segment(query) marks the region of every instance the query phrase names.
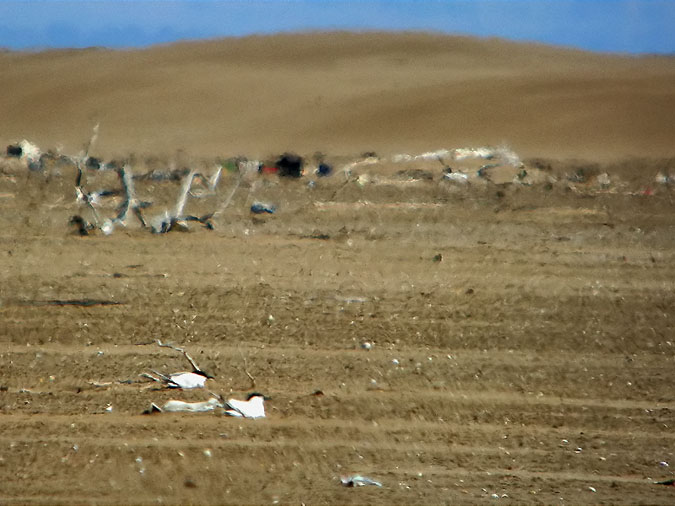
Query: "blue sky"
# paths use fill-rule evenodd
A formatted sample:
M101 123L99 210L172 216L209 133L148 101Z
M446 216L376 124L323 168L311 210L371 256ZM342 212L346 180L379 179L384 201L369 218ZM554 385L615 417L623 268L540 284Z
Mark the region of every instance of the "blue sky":
M308 30L423 30L454 34L503 37L514 40L535 41L599 51L637 53L675 53L675 0L0 0L0 47L13 49L103 46L112 47L138 47L181 40Z

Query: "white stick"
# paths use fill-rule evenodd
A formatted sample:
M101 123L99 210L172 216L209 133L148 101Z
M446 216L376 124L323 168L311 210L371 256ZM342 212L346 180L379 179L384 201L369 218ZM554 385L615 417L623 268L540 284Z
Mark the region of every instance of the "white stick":
M177 201L174 213L174 219L180 219L183 214L183 210L186 203L187 197L190 190L195 173L192 169L183 181L181 192Z

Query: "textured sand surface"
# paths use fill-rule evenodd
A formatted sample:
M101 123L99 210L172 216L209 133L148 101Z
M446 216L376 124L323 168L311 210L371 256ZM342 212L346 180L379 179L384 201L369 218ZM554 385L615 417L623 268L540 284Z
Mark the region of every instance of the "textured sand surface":
M211 156L244 154L255 158L286 150L351 154L368 150L387 153L430 150L445 147L506 144L523 155L600 158L630 155L673 156L673 118L675 111L675 57L623 57L489 40L416 34L351 34L337 33L244 38L182 44L134 51L84 50L30 54L0 53L0 142L8 143L28 136L45 148L61 144L69 152L80 149L95 122L102 123L98 154L106 156L186 150Z
M653 483L674 478L675 220L673 139L674 59L627 58L489 41L416 35L361 35L327 34L216 41L125 52L99 50L0 55L0 143L26 138L46 149L62 144L66 154L81 150L95 122L102 124L94 155L131 157L131 168L137 176L152 167L196 167L210 175L214 157L240 154L263 157L291 149L307 154L321 149L337 166L365 150L385 154L505 142L524 158L524 167L492 167L489 181L474 175L482 160L452 161L453 168L471 175L468 183L447 181L437 159L397 165L389 158L323 179L309 174L298 180L248 174L211 231L194 224L188 233L151 234L133 221L109 235L75 236L66 224L74 213L93 220L91 211L75 203L73 167L31 173L18 160L0 159L0 504L673 504L675 489ZM152 402L208 400L211 392L240 399L254 389L269 395L266 420L229 419L220 413L142 415ZM215 376L206 390L166 391L138 375L153 369L166 374L190 367L180 354L152 343L157 339L185 347L201 367ZM182 182L138 178L138 198L153 201L145 216L159 215L174 203ZM199 216L221 205L237 178L225 172L214 194L189 199L186 211ZM87 190L119 187L115 174L86 171L83 183ZM339 478L356 472L382 482L383 487L343 488ZM256 199L278 206L275 215L252 215L248 209ZM113 217L118 196L98 208L101 217Z

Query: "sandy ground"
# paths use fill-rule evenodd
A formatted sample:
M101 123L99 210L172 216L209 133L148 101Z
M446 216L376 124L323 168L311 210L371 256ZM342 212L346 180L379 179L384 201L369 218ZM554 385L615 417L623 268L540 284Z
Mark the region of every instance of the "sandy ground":
M189 233L151 234L134 222L110 235L77 236L66 224L72 214L92 215L75 202L73 167L32 173L14 159L0 162L0 504L673 504L675 488L654 484L674 477L675 248L674 186L655 177L675 174L672 156L673 60L612 57L493 41L418 36L314 35L189 44L134 52L93 51L0 55L7 72L1 73L0 140L7 143L26 137L46 149L62 143L64 152L76 152L89 137L93 120L102 124L94 155L129 156L137 176L154 166L202 164L200 170L213 170L204 158L237 154L262 157L291 148L304 154L325 151L337 168L365 149L385 154L506 141L522 155L527 176L518 180L521 168L495 168L492 181L477 178L470 162L451 162L472 176L468 184L444 180L438 160L396 165L391 158L326 178L246 177L211 231L193 224ZM142 415L145 409L170 399L204 401L213 393L238 399L255 390L270 396L264 420L240 420L214 413ZM167 374L190 367L180 353L154 345L155 338L183 347L214 377L205 390L167 391L138 375L153 369ZM146 214L159 214L174 202L181 181L136 180L139 197L154 202ZM213 195L189 199L189 213L213 211L234 186L237 175L227 172ZM382 487L343 488L339 477L356 473L381 481ZM115 179L88 170L84 181L88 189L115 186ZM277 205L275 215L252 215L248 209L255 199ZM102 216L113 216L118 200L99 208ZM325 106L335 115L312 114ZM301 120L281 120L302 111ZM459 107L454 98L472 96Z
M675 57L624 57L490 40L417 34L343 34L339 33L258 37L183 44L138 51L114 51L99 49L37 53L0 53L0 143L5 144L27 137L45 148L62 145L69 154L80 150L96 121L102 124L97 154L106 157L177 152L181 148L192 155L219 156L244 155L258 158L290 149L305 153L319 151L348 155L369 150L384 154L433 150L443 147L507 144L521 155L602 159L628 156L674 156L672 115L675 110Z

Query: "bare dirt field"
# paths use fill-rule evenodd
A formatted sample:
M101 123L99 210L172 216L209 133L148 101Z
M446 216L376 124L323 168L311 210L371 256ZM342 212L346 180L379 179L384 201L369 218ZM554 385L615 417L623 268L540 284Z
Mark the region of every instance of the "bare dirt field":
M146 154L159 154L152 164L211 166L202 157L243 154L259 158L291 148L307 155L322 149L336 168L368 148L384 154L381 162L324 178L246 177L211 231L194 224L187 233L153 234L133 223L110 234L81 237L67 226L70 216L89 212L76 203L73 167L34 173L15 160L0 160L0 504L674 504L675 488L654 483L674 478L675 402L672 379L675 362L675 165L673 157L673 59L613 57L496 42L420 36L380 36L360 45L350 36L333 34L307 46L305 36L181 45L126 53L103 51L0 55L10 72L0 74L3 143L26 137L46 150L63 141L65 153L80 150L94 121L101 121L101 134L93 154L103 157L129 156L137 176L150 167ZM512 114L515 151L526 155L523 165L490 180L472 176L468 183L446 180L436 159L408 166L391 163L390 153L496 143L509 138L508 115ZM218 57L261 66L261 83L247 73L238 137L219 153L210 121L232 105L186 111L184 130L178 128L180 108L215 89L205 85ZM293 87L292 66L317 90L315 71L347 76L324 98L341 122L317 113L315 126L280 120L306 99L305 119L312 117L312 96L299 91L271 113L276 130L264 122L264 109L253 109L249 125L246 113L258 90L265 106ZM240 399L253 390L270 396L265 420L236 419L216 412L142 414L153 403L208 400L210 392ZM358 72L344 71L350 60L403 75L429 71L428 114L413 114L425 94L411 84L407 105ZM156 339L184 347L213 378L204 390L163 390L138 374L154 370L167 374L189 367L180 353L156 345ZM149 216L174 203L181 181L136 179L138 198L152 200ZM188 212L202 214L226 197L238 176L226 171L214 195L188 201ZM432 105L459 110L445 92L462 90L469 135L460 139L461 125ZM168 81L166 98L179 109L149 104L158 74ZM383 487L342 487L340 477L357 473L380 481ZM179 66L201 84L181 95L171 75ZM63 100L58 100L59 72L50 86L35 80L42 66L63 71ZM506 62L500 73L514 73L510 82L494 83L484 59ZM275 47L271 40L295 51L296 59L262 58ZM474 88L448 69L447 57L467 76L478 76L485 88ZM525 67L538 61L543 81L530 90ZM275 214L253 215L248 209L255 200L276 204ZM93 67L79 85L71 73L83 59ZM519 107L500 109L501 98L517 91ZM593 96L606 98L605 114L587 108ZM85 91L92 82L110 88L98 98ZM86 185L96 190L97 173L87 170ZM282 65L289 81L268 79ZM567 71L567 89L551 84ZM146 76L147 83L124 84L125 78ZM340 59L324 60L336 46L342 48ZM180 137L184 154L166 145ZM218 125L235 136L225 117ZM115 206L103 207L98 212L113 215Z

